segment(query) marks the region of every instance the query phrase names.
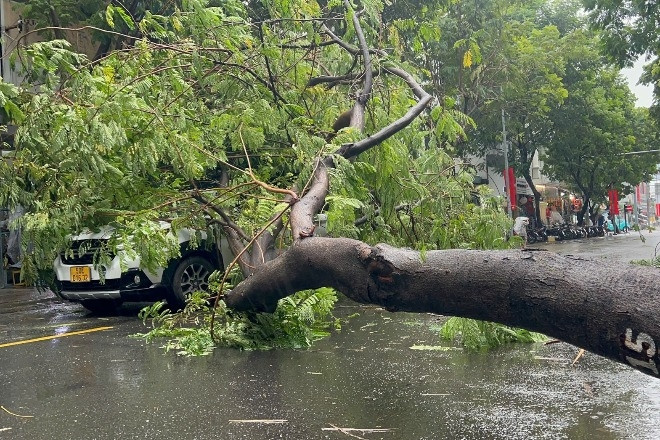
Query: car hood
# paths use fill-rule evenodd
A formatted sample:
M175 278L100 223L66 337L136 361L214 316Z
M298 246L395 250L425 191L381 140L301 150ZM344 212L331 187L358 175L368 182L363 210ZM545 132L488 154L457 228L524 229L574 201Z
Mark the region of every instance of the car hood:
M101 239L109 239L113 234L115 230L114 226L105 225L96 230L93 231L87 228L83 229L83 231L78 234L70 235L71 240L76 241L80 240ZM163 221L159 222L162 229L171 229L171 224L167 222Z

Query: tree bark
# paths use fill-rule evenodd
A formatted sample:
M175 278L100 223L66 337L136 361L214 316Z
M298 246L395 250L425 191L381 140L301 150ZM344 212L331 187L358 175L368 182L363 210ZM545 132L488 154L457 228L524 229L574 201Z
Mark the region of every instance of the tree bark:
M541 194L537 189L529 172L530 171L525 171L527 172L523 172L523 176L532 191L534 198L534 204L533 202L534 207L535 223L536 227L540 227L543 223L540 213L540 200ZM528 167L523 169L528 170Z
M589 208L590 202L590 196L586 194L583 194L583 204L581 208L577 214L578 220L578 225L581 226L585 226L585 215L587 212Z
M377 304L391 311L433 313L487 320L540 332L586 349L592 352L628 365L658 378L660 331L660 271L639 266L608 263L536 250L494 251L459 250L429 251L422 256L419 252L382 245L372 246L352 239L311 237L303 240L241 283L224 298L228 306L237 310L273 311L279 299L300 290L331 286L357 302Z

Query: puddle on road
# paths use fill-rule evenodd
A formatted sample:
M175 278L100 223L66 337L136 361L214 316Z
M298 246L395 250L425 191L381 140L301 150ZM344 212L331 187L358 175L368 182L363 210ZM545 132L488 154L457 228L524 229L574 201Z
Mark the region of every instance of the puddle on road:
M438 330L443 318L425 314L389 313L380 309L342 301L335 314L343 317L359 312L342 330L305 351L283 350L244 352L222 348L203 358L183 358L137 339L100 334L39 346L39 356L27 362L19 357L28 348L5 353L1 371L5 376L2 397L9 406L37 415L28 423L11 419L0 427L11 427L16 438L85 438L84 433L95 432L99 438L272 439L334 439L353 438L405 440L430 439L586 439L611 440L660 438L660 381L587 352L575 367L570 366L579 349L567 344L519 344L484 353L470 353L438 338ZM115 324L129 335L137 332L138 319L121 316ZM43 384L36 391L32 383Z
M570 365L578 350L567 344L528 344L511 346L485 353L469 353L441 340L437 335L437 317L426 315L392 314L372 308L361 308L361 316L352 320L342 331L305 352L278 351L250 353L241 360L235 359L229 373L234 379L230 395L246 396L237 399L233 419L267 415L273 418L288 420L287 426L272 432L284 433L284 438L339 438L338 434L319 434L323 428L340 427L390 430L356 434L371 439L437 439L441 438L488 439L651 439L660 436L660 381L594 355L587 353L574 368ZM251 428L241 427L244 438L257 438ZM312 437L288 437L299 429ZM235 356L225 350L216 352L214 356ZM416 346L430 346L434 349L412 349ZM231 428L238 435L238 427Z

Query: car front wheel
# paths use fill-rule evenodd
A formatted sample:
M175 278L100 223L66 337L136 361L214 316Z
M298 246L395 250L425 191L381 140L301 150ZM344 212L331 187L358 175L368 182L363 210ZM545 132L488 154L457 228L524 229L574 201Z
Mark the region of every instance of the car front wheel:
M200 256L191 256L181 261L176 267L168 284L167 301L169 306L174 310L184 309L187 297L196 291L209 291L208 279L211 273L215 270L213 264L205 258Z

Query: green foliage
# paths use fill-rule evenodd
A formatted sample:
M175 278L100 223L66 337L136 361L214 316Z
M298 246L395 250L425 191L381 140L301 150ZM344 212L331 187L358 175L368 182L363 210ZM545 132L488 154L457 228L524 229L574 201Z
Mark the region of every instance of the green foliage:
M27 213L21 220L25 239L24 272L32 277L51 265L55 256L70 244L69 235L110 224L115 231L108 250L97 257L99 264L111 252L140 257L144 267L155 268L179 253L174 238L179 229L189 227L210 232L230 219L250 239L286 203L277 188L307 188L317 159L363 136L354 129L343 130L330 142L325 141L336 116L352 105L359 83L309 86L310 77L351 70L355 58L334 45L323 45L317 19L327 12L315 1L256 2L191 0L183 2L84 3L94 12L87 22L117 31L95 36L120 48L96 59L75 53L63 39L37 43L20 53L30 84L18 92L0 88L0 104L19 123L13 162L0 162L0 205L26 207ZM508 248L519 244L505 239L511 226L498 200L472 185L474 168L451 157L456 144L465 141L477 120L465 114L501 92L500 77L487 76L517 48L526 55L516 58L515 72L519 80L532 70L535 89L544 93L534 104L541 107L562 96L554 64L541 51L551 46L557 33L550 28L539 33L518 24L506 33L509 52L499 49L497 35L511 10L489 1L469 15L456 16L463 2L438 2L424 6L421 21L398 9L390 18L387 38L401 44L392 49L402 57L374 53L374 69L384 62L400 65L432 86L437 96L451 96L410 127L351 162L337 157L325 210L331 235L353 237L373 243L383 241L424 251L435 248ZM306 347L337 323L330 314L335 294L323 289L283 299L274 315L241 315L220 307L215 313L215 341L210 337L210 312L204 309L204 297L194 297L182 314L171 314L156 305L142 313L155 327L148 337L171 336L168 349L191 354L206 354L215 343L245 348ZM373 133L407 112L416 99L399 78L378 74L366 116L365 133ZM361 17L369 44L378 48L383 42L382 1L363 2ZM348 23L337 24L339 34L354 45L355 32L348 11ZM72 4L61 0L61 13L73 14ZM282 247L290 240L285 228L278 241ZM131 38L114 39L134 27ZM167 220L173 228L162 229L158 221ZM425 70L418 70L411 62L421 62ZM507 88L512 94L521 82ZM484 64L496 60L493 68Z
M651 259L646 259L634 260L630 262L633 264L635 264L643 266L651 267L660 268L660 256L657 256Z
M546 166L545 172L549 177L568 183L575 192L582 194L585 200L604 201L608 189L613 188L623 192L629 191L629 186L648 180L656 170L657 154L625 155L621 153L655 149L657 133L646 109L635 109L632 94L618 76L619 72L601 67L594 38L581 46L575 45L568 56L567 73L564 81L570 93L563 106L551 112L556 134L544 144L545 152L543 159ZM576 39L585 38L575 35Z
M660 78L660 29L659 25L660 9L660 3L654 0L582 0L593 27L600 31L602 46L606 54L620 66L628 66L642 55L647 63L644 67L644 73L640 81L646 84L656 84L653 91L654 97L654 112L656 121L660 122L660 89L657 85Z
M130 17L129 13L121 6L115 6L111 4L107 6L105 15L106 21L109 26L114 29L115 27L114 21L114 17L116 14L131 31L135 28L135 24L134 20Z
M464 318L456 317L451 317L442 327L440 331L441 338L451 341L460 340L463 346L471 350L483 350L497 347L509 343L515 343L520 342L524 343L541 342L545 341L547 337L541 334L522 329L518 329L495 323Z
M153 328L148 333L137 335L150 342L166 339L164 347L167 351L174 350L181 355L205 355L210 353L215 346L228 347L248 350L280 348L308 348L315 341L328 335L331 329L340 330L341 322L332 316L331 312L337 299L335 292L331 289L324 288L311 291L302 291L279 301L277 309L273 314L259 313L240 313L227 309L223 301L219 301L215 311L213 334L211 332L211 313L207 305L208 294L198 292L191 296L182 312L174 314L169 311L162 302L146 307L139 314L145 323L149 321Z
M331 313L337 299L336 294L332 289L323 288L310 291L302 291L280 300L277 309L273 314L237 314L226 309L222 303L217 310L217 326L215 333L219 345L247 349L291 348L307 348L315 341L328 335L331 328L340 329L340 321L333 317Z
M166 351L174 350L177 354L190 356L207 355L211 353L215 345L210 333L208 325L209 320L208 307L208 293L194 292L187 300L185 309L178 313L172 313L163 301L159 301L141 310L139 316L145 324L149 321L153 329L146 333L134 335L137 337L142 337L148 342L153 342L158 340L165 339L164 347Z
M25 4L21 11L24 17L36 21L37 27L58 26L71 26L80 24L90 20L104 8L107 2L103 0L32 0L28 1L20 2Z
M0 80L0 120L20 123L24 120L25 116L17 103L19 91L19 88L12 84L6 83Z

